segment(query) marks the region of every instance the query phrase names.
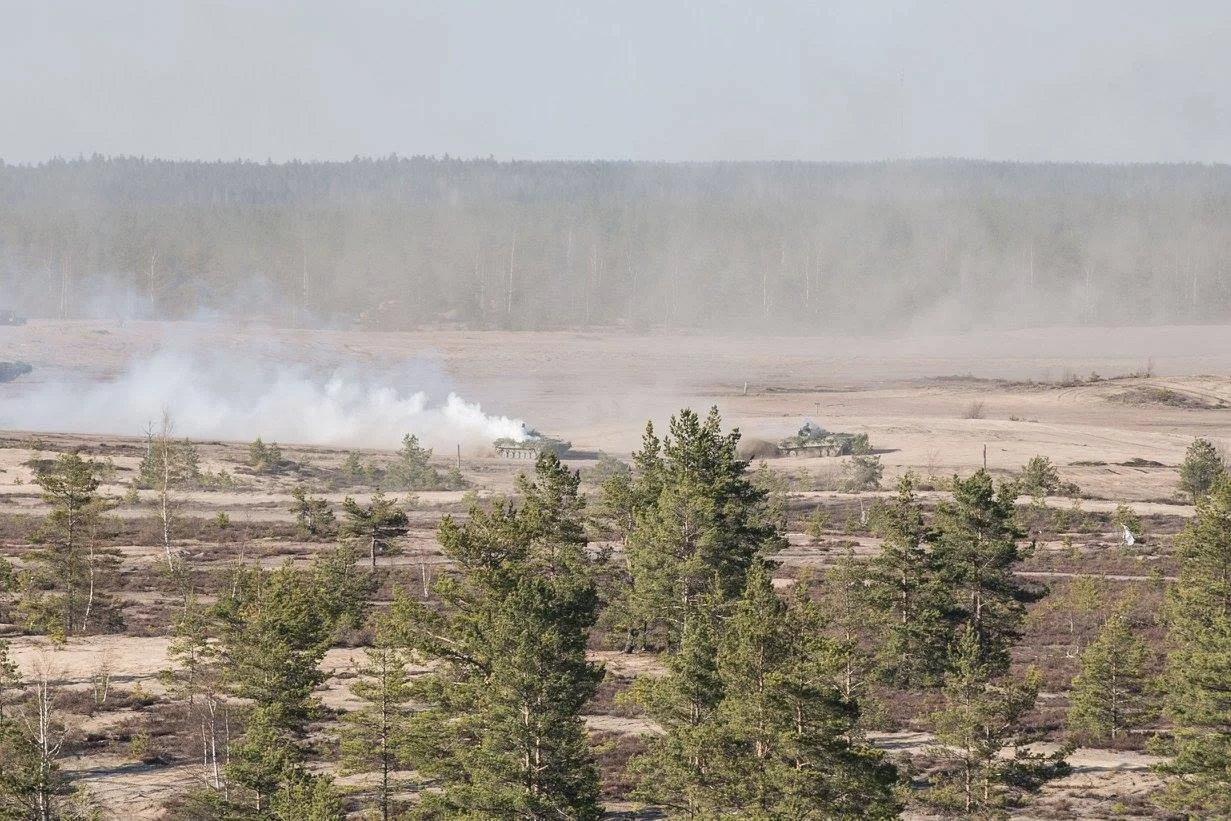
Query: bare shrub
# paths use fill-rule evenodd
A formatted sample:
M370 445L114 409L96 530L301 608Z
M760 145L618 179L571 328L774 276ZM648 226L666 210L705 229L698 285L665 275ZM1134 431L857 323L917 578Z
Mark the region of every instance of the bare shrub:
M983 419L985 413L984 400L974 400L968 405L963 418L970 419Z

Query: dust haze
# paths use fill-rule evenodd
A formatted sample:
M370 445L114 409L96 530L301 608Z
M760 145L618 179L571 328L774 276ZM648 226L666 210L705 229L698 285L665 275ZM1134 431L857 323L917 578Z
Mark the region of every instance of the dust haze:
M1225 674L1231 651L1226 579L1231 456L1231 3L1127 0L596 3L338 0L46 0L4 4L0 31L0 207L0 813L4 818L565 817L1231 817Z
M177 435L200 439L253 439L323 445L388 448L410 432L429 446L480 448L501 437L522 438L521 421L485 414L481 407L446 389L447 379L429 362L411 360L396 367L354 363L330 368L290 361L260 349L207 353L185 342L166 343L156 353L133 360L114 376L95 380L57 379L38 384L12 398L0 397L0 428L34 431L136 435L145 427L157 429L164 410L171 415Z

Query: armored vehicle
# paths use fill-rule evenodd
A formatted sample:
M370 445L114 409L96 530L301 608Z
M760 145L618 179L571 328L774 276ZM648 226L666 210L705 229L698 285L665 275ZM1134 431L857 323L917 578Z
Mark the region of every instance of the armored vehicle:
M493 445L498 456L511 459L536 459L540 453L551 452L560 457L564 456L571 448L571 442L561 440L543 435L533 428L523 428L523 435L521 439L503 438L495 440Z
M777 444L779 454L789 456L807 455L822 456L838 456L870 452L870 448L867 435L835 432L830 432L808 420L794 436L780 440Z
M25 317L19 315L13 311L5 309L0 309L0 326L8 325L13 326L25 325L27 321Z
M12 381L32 371L32 366L24 362L6 362L0 361L0 383Z

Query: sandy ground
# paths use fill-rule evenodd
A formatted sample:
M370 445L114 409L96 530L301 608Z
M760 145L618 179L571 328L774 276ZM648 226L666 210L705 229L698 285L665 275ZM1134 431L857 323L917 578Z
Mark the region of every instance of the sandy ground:
M1105 465L1066 467L1065 475L1096 496L1119 500L1173 501L1175 468L1194 435L1231 443L1231 403L1231 326L1048 329L962 336L883 340L849 338L757 338L619 334L455 332L369 333L326 331L279 331L223 325L35 321L24 327L0 328L0 358L29 360L37 370L20 382L0 386L0 397L13 397L44 380L105 378L164 345L191 346L319 366L323 373L342 362L429 362L467 399L481 401L488 411L513 415L573 441L578 450L625 454L635 448L646 420L662 423L679 407L718 405L728 423L740 426L747 437L774 440L793 433L804 418L814 418L832 430L867 431L891 475L907 469L938 475L971 469L986 460L991 469L1010 470L1041 452L1063 467L1075 462L1101 462ZM1167 388L1208 407L1182 407L1114 401L1121 394ZM1061 380L1094 372L1110 378L1147 370L1155 376L1064 386L1003 383L983 380ZM837 469L832 460L806 460L780 460L781 467L823 473ZM1136 468L1116 464L1134 459L1155 460L1166 468ZM982 418L967 418L973 403L982 403ZM12 472L0 475L0 483L16 478Z
M679 407L715 405L751 439L777 440L811 417L833 430L867 432L885 463L887 478L907 470L937 477L981 466L1006 474L1037 454L1047 455L1093 499L1082 501L1084 510L1107 511L1126 500L1141 514L1191 515L1191 508L1176 496L1177 467L1194 435L1231 444L1231 328L1231 326L1109 329L1060 329L899 340L840 338L759 338L573 333L517 334L457 332L383 334L313 331L272 331L236 326L34 322L22 328L0 327L0 360L29 360L37 370L24 380L0 386L0 397L14 398L44 380L102 380L165 344L198 345L328 368L343 362L431 362L466 397L572 440L585 468L599 451L623 455L635 448L647 418L661 425ZM29 674L41 665L72 686L85 687L105 659L119 682L158 691L157 672L166 667L166 638L98 637L71 641L58 648L25 637L13 640L13 656ZM97 757L67 762L66 768L80 773L118 818L154 818L163 800L198 777L192 768L156 768ZM1147 757L1132 753L1082 750L1073 759L1077 771L1063 782L1047 786L1048 801L1076 800L1106 816L1125 797L1142 796L1157 788ZM287 521L290 481L264 481L248 491L183 493L178 497L181 515L205 517L226 510L234 521ZM29 432L5 431L0 418L0 434L11 446L0 449L0 513L45 511L32 483L31 451L19 445ZM479 454L466 454L463 469L485 495L508 492L519 465ZM346 681L358 651L334 649L325 660L332 677L320 695L333 708L352 704ZM837 474L841 460L798 457L769 460L800 483ZM423 494L415 515L417 540L430 540L431 526L461 494ZM622 676L656 672L651 660L611 652L597 657ZM798 535L782 558L788 563L823 564L833 558ZM592 728L629 734L650 730L643 721L604 715L586 718ZM206 444L201 452L209 470L227 466L226 448ZM124 548L126 562L157 562L160 556L148 548ZM71 436L72 442L121 446L141 440ZM884 738L885 747L926 746L927 738ZM341 459L341 453L319 448L299 448L314 460ZM117 467L131 469L139 461L132 448L113 457ZM1184 402L1139 401L1164 389ZM149 507L121 508L117 515L149 515ZM801 494L806 498L844 498L828 491ZM1092 370L1106 378L1086 382ZM1132 466L1131 459L1159 464Z

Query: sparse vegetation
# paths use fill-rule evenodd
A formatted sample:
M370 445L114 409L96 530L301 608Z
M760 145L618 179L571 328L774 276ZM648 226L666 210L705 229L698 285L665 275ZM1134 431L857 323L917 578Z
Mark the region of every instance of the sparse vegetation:
M248 465L255 473L260 474L277 473L284 469L284 460L281 448L276 442L266 445L261 438L257 437L249 446Z
M717 416L682 411L660 439L652 426L630 462L601 455L579 475L545 455L528 475L501 489L481 462L463 506L357 493L336 506L337 467L256 471L224 498L206 491L208 471L172 488L169 518L160 513L161 483L145 491L146 503L112 517L103 477L129 490L144 449L106 461L85 459L57 441L34 458L40 513L0 516L0 545L17 545L2 604L27 631L72 644L82 635L171 636L170 660L157 689L126 681L125 662L107 653L80 675L89 689L72 697L53 684L51 725L75 726L75 716L132 710L136 718L68 739L54 756L107 754L143 768L189 770L197 786L166 799L176 817L340 817L344 811L399 817L425 799L439 815L531 806L568 817L597 817L609 801L646 801L648 812L780 816L893 816L901 810L992 815L1023 807L1040 816L1085 806L1079 792L1039 795L1041 785L1065 773L1071 743L1138 749L1159 729L1168 807L1198 815L1218 815L1221 784L1209 757L1220 748L1221 714L1208 706L1222 628L1209 613L1225 517L1222 477L1199 496L1198 517L1171 548L1184 519L1141 506L1017 504L1017 493L1064 494L1062 471L1045 456L1034 457L1011 482L980 471L927 483L908 473L892 497L803 494L828 479L744 462L739 437ZM409 436L397 456L352 458L366 478L448 481ZM872 490L886 478L881 456L868 453L811 463L845 489ZM25 721L41 686L31 680L0 691L0 720ZM200 443L207 464L246 462L250 447ZM875 732L908 728L923 739L908 753ZM70 526L73 573L42 560L42 551L69 555ZM1163 479L1159 463L1131 459L1123 465ZM49 791L47 801L66 808L89 797ZM52 498L56 477L80 491L73 500ZM19 793L15 776L0 779L0 804ZM341 707L320 704L325 681L331 694L350 691ZM1045 739L1055 754L1024 753L1020 745ZM1149 683L1167 650L1166 687ZM174 565L154 564L167 542L175 545ZM536 776L524 767L526 743L542 766ZM1122 529L1132 534L1145 551L1123 548ZM337 456L308 452L318 466ZM527 777L544 781L529 799ZM1124 805L1147 814L1144 798Z

